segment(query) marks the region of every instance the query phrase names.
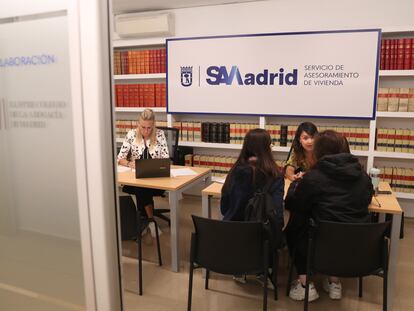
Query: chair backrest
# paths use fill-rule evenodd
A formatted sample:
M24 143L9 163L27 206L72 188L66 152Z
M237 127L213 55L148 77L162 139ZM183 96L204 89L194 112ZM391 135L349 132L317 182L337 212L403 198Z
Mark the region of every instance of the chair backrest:
M320 221L314 228L310 236L313 237L312 245L311 265L312 269L328 275L332 275L340 277L353 277L369 275L382 268L387 258L386 248L387 244L385 236L390 226L390 222L374 223L343 223Z
M179 138L179 131L177 128L165 127L156 127L159 129L163 131L165 135L167 143L170 158L173 162L173 164L177 164L178 159L177 158L177 150Z
M263 272L265 248L268 249L268 242L264 240L263 227L261 222L249 222L225 221L203 218L192 215L195 228L195 234L193 234L193 240L195 245L191 245L195 250L193 254L194 262L203 267L215 272L223 274L250 274Z

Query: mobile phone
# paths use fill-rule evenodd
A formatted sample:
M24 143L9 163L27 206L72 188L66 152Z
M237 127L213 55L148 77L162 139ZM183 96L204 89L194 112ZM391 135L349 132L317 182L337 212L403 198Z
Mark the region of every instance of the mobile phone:
M378 189L377 194L384 194L385 195L392 194L392 192L388 190L379 190Z

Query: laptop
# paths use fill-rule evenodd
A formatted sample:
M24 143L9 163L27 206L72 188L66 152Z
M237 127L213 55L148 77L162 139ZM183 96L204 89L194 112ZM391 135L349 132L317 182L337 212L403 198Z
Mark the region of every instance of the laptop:
M143 178L166 177L170 177L170 159L169 158L165 159L135 159L135 178Z

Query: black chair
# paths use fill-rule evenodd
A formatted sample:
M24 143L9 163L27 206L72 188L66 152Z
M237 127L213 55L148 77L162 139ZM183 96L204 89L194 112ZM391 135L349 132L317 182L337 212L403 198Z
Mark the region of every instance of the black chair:
M177 164L178 162L178 151L177 153L179 134L179 130L175 128L165 127L156 127L159 129L163 131L165 135L167 142L168 149L170 157L171 160L173 164ZM159 218L167 222L170 227L170 218L163 214L170 213L170 209L155 209L154 207L154 216Z
M188 306L187 310L191 311L192 295L193 271L196 268L206 268L205 289L208 289L209 273L211 271L222 274L233 275L245 274L250 275L264 274L263 299L263 310L267 310L267 292L268 270L269 266L272 266L274 290L274 299L277 300L277 267L278 259L276 254L272 265L269 264L269 242L265 240L263 226L261 222L247 222L225 221L203 218L192 215L196 233L192 233L191 240L189 285L188 298Z
M359 297L362 297L362 277L370 275L377 275L383 277L383 310L387 310L387 286L388 264L388 239L386 239L386 234L390 227L390 222L356 224L321 221L316 224L312 219L310 225L307 259L307 274L305 294L304 309L306 311L308 307L309 285L312 274L319 272L326 275L341 277L359 277Z
M156 234L156 240L158 256L158 260L159 266L162 266L162 262L158 230L158 225L153 218L147 218L142 217L140 211L136 209L135 205L131 197L132 196L119 196L120 203L121 225L122 240L135 240L138 244L138 285L139 295L143 295L142 268L142 238L141 233L143 229L147 226L149 222L153 222L155 226Z
M142 274L142 235L141 237L142 228L148 224L148 222L153 222L155 226L156 236L156 240L158 256L158 262L159 266L162 266L162 262L160 246L159 238L158 225L154 218L151 218L141 217L139 210L137 213L138 233L137 237L138 247L138 265L139 291L139 295L143 295Z
M167 127L158 127L156 128L163 131L166 138L169 154L171 160L173 164L177 164L178 159L177 158L177 153L179 138L179 129L175 128Z

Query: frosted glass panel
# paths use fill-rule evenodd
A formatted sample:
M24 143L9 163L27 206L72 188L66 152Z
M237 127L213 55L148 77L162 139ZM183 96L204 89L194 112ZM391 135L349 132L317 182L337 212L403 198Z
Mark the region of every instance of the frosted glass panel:
M68 49L68 24L66 13L39 16L21 21L3 21L0 26L0 208L0 310L84 310L85 305L77 194L76 189L72 111Z

